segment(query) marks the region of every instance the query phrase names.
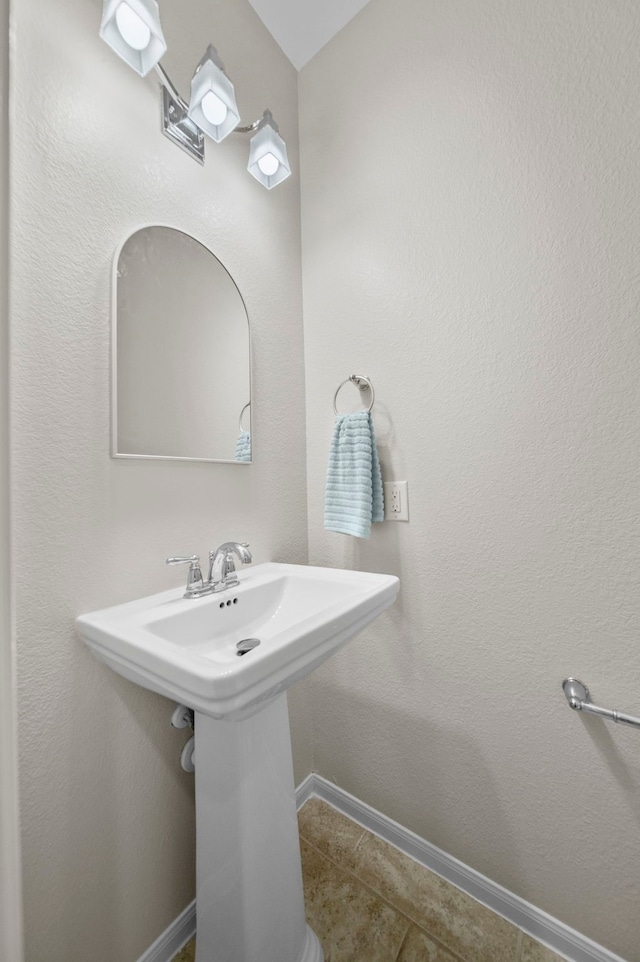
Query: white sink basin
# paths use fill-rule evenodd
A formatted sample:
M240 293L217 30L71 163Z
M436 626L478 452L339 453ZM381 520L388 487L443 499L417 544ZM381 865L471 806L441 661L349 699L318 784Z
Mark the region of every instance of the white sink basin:
M77 618L79 631L96 656L120 674L142 686L216 718L245 715L304 677L394 602L400 581L391 575L283 564L267 563L241 571L239 586L197 599L183 599L183 589L175 589ZM236 644L246 639L258 639L260 644L240 657Z

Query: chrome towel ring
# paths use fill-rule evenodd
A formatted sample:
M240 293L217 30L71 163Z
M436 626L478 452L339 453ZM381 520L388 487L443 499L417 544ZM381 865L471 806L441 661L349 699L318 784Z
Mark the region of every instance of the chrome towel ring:
M351 382L358 387L361 392L369 390L371 394L371 400L368 408L366 409L367 413L371 411L374 405L375 397L375 392L371 380L365 375L352 374L339 385L335 393L333 403L334 413L338 415L336 403L338 395L343 386Z

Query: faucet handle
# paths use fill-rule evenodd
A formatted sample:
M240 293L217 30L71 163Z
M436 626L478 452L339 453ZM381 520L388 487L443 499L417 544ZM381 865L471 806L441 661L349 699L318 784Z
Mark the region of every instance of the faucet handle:
M199 556L194 555L187 557L171 557L166 559L166 564L173 565L189 564L189 567L185 597L192 597L202 591L203 585L203 579L200 564Z

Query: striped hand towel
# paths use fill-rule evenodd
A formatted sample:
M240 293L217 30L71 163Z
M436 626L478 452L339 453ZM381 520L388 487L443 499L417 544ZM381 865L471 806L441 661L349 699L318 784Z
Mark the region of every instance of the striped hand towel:
M330 449L327 476L324 521L324 529L369 539L372 522L382 522L384 515L382 479L372 420L368 412L363 411L342 415L337 415Z
M241 462L251 462L251 440L250 433L246 431L241 431L236 442L235 460Z

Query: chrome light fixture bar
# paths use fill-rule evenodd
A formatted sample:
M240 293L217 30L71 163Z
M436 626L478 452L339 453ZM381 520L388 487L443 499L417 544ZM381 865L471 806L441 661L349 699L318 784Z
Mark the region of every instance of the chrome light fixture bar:
M167 49L163 34L156 0L104 0L100 35L118 55L143 77L154 68L162 86L163 133L200 163L204 164L204 135L218 143L232 133L255 133L250 142L249 172L269 190L291 175L285 144L270 111L266 110L261 118L248 126L241 126L233 84L227 76L216 49L210 44L195 71L191 84L190 102L184 100L159 61Z
M189 106L182 98L162 66L158 62L155 66L155 70L161 82L162 88L162 128L165 135L201 164L204 165L205 149L205 134L189 116Z

